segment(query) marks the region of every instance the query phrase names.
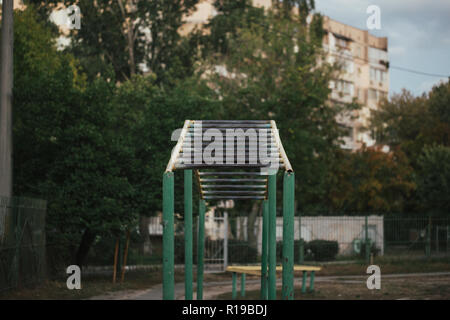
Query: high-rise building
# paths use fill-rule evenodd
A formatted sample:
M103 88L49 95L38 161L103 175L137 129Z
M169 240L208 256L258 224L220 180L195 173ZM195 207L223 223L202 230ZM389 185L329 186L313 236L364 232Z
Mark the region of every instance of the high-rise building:
M374 145L375 141L371 133L367 128L371 110L376 109L381 99L387 98L389 89L389 81L388 42L386 37L376 37L363 30L356 28L334 20L328 17L324 17L324 27L325 33L323 45L329 63L339 63L342 67L342 71L337 78L330 82L331 92L330 101L334 103L350 102L354 99L362 105L362 109L356 111L351 115L341 115L338 120L342 125L348 128L349 133L345 140L344 148L355 150L361 147L364 142L368 146Z

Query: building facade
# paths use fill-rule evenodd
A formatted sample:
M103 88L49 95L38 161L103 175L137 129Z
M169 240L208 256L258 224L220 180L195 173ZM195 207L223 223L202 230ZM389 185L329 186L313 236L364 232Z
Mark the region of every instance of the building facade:
M371 110L376 109L381 100L388 97L389 87L389 74L388 43L387 38L372 36L368 31L359 29L334 20L328 17L324 17L324 27L325 33L323 45L329 63L339 63L342 67L342 71L337 79L331 81L330 86L332 90L330 97L330 103L347 103L355 100L362 105L361 109L351 114L339 116L338 122L347 128L349 133L345 140L344 148L354 150L359 149L363 143L371 147L375 142L371 132L367 129Z

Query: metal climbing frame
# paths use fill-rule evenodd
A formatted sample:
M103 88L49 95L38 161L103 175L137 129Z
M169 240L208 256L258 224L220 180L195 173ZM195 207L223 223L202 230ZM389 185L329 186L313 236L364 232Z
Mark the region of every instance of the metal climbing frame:
M264 120L186 120L170 159L163 177L163 299L170 300L175 299L174 288L174 170L184 170L185 247L185 300L193 300L192 215L192 178L194 169L200 192L197 265L197 300L203 299L203 264L206 202L226 200L263 200L263 224L261 278L261 296L272 300L276 299L276 174L279 168L284 168L283 189L283 237L282 298L290 300L294 298L294 196L295 176L280 139L275 121Z

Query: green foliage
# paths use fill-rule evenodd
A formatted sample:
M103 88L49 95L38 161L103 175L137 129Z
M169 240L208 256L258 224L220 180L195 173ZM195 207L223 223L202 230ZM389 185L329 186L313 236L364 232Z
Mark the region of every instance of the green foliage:
M423 207L427 212L441 214L448 214L450 210L450 147L438 145L424 147L423 152L419 158L418 161L419 168L417 176L418 186L418 193Z
M106 233L117 233L135 223L136 214L130 207L134 190L125 173L125 166L133 156L133 150L127 136L116 135L116 130L120 115L112 102L112 98L115 88L113 82L99 79L87 84L82 75L78 74L77 64L72 56L56 51L51 33L40 21L33 8L29 7L26 11L15 13L15 42L14 59L16 63L14 79L14 147L15 153L14 176L14 192L18 194L44 198L48 200L47 228L47 243L72 247L72 254L82 257L86 252L82 252L91 239L91 235Z
M210 57L208 67L204 74L215 88L222 100L221 119L272 119L276 121L287 153L296 173L302 179L297 179L296 198L303 209L310 211L323 207L330 164L335 150L339 149L339 138L343 133L336 122L336 115L348 106L331 106L326 102L330 91L328 85L336 69L325 63L318 65L317 61L321 59L321 45L308 36L308 28L295 16L288 19L278 17L271 11L265 16L253 19L247 27L237 28L235 36L229 36L226 54L218 53ZM221 72L217 72L217 65L221 68Z
M71 35L72 44L70 49L80 60L90 79L94 78L99 74L103 76L112 68L118 81L123 81L140 72L139 65L145 63L149 72L155 74L157 82L171 82L192 73L192 69L195 58L196 44L180 35L179 30L183 23L183 17L193 10L199 0L171 1L159 0L155 1L141 0L137 1L127 0L112 1L108 0L81 0L76 2L82 14L81 30L72 30ZM73 4L73 0L64 0L64 4L69 5Z
M409 211L423 212L448 213L448 175L446 150L450 145L450 82L448 81L433 87L430 92L419 97L415 97L405 90L400 94L394 95L390 101L384 101L378 111L373 112L372 127L377 133L379 141L387 144L396 150L404 152L415 172L417 188L416 194L412 195L409 201Z
M354 153L341 153L338 165L334 169L333 181L330 185L329 197L331 213L341 213L352 214L373 212L377 213L402 212L405 208L409 199L416 187L414 179L413 170L410 166L408 160L400 150L393 152L386 153L377 148L364 148Z

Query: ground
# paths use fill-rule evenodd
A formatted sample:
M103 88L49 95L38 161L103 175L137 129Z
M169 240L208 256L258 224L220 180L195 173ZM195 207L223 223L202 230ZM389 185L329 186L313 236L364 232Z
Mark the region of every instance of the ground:
M366 284L367 276L366 271L367 265L360 263L348 263L324 265L322 270L316 274L315 292L301 295L300 290L301 278L300 273L296 275L295 299L446 299L450 299L450 262L448 258L433 260L407 261L403 260L393 261L382 259L373 262L381 267L381 290L368 290ZM0 299L107 299L134 299L139 300L162 299L161 271L136 271L126 274L125 282L113 284L109 275L82 277L82 290L68 290L65 283L66 279L47 281L33 288L23 288L12 291L0 293ZM231 273L208 274L204 278L204 299L231 299ZM245 299L259 299L260 278L248 275ZM177 299L184 299L184 272L175 271L175 290ZM280 278L277 285L281 285ZM240 285L238 280L238 290Z

